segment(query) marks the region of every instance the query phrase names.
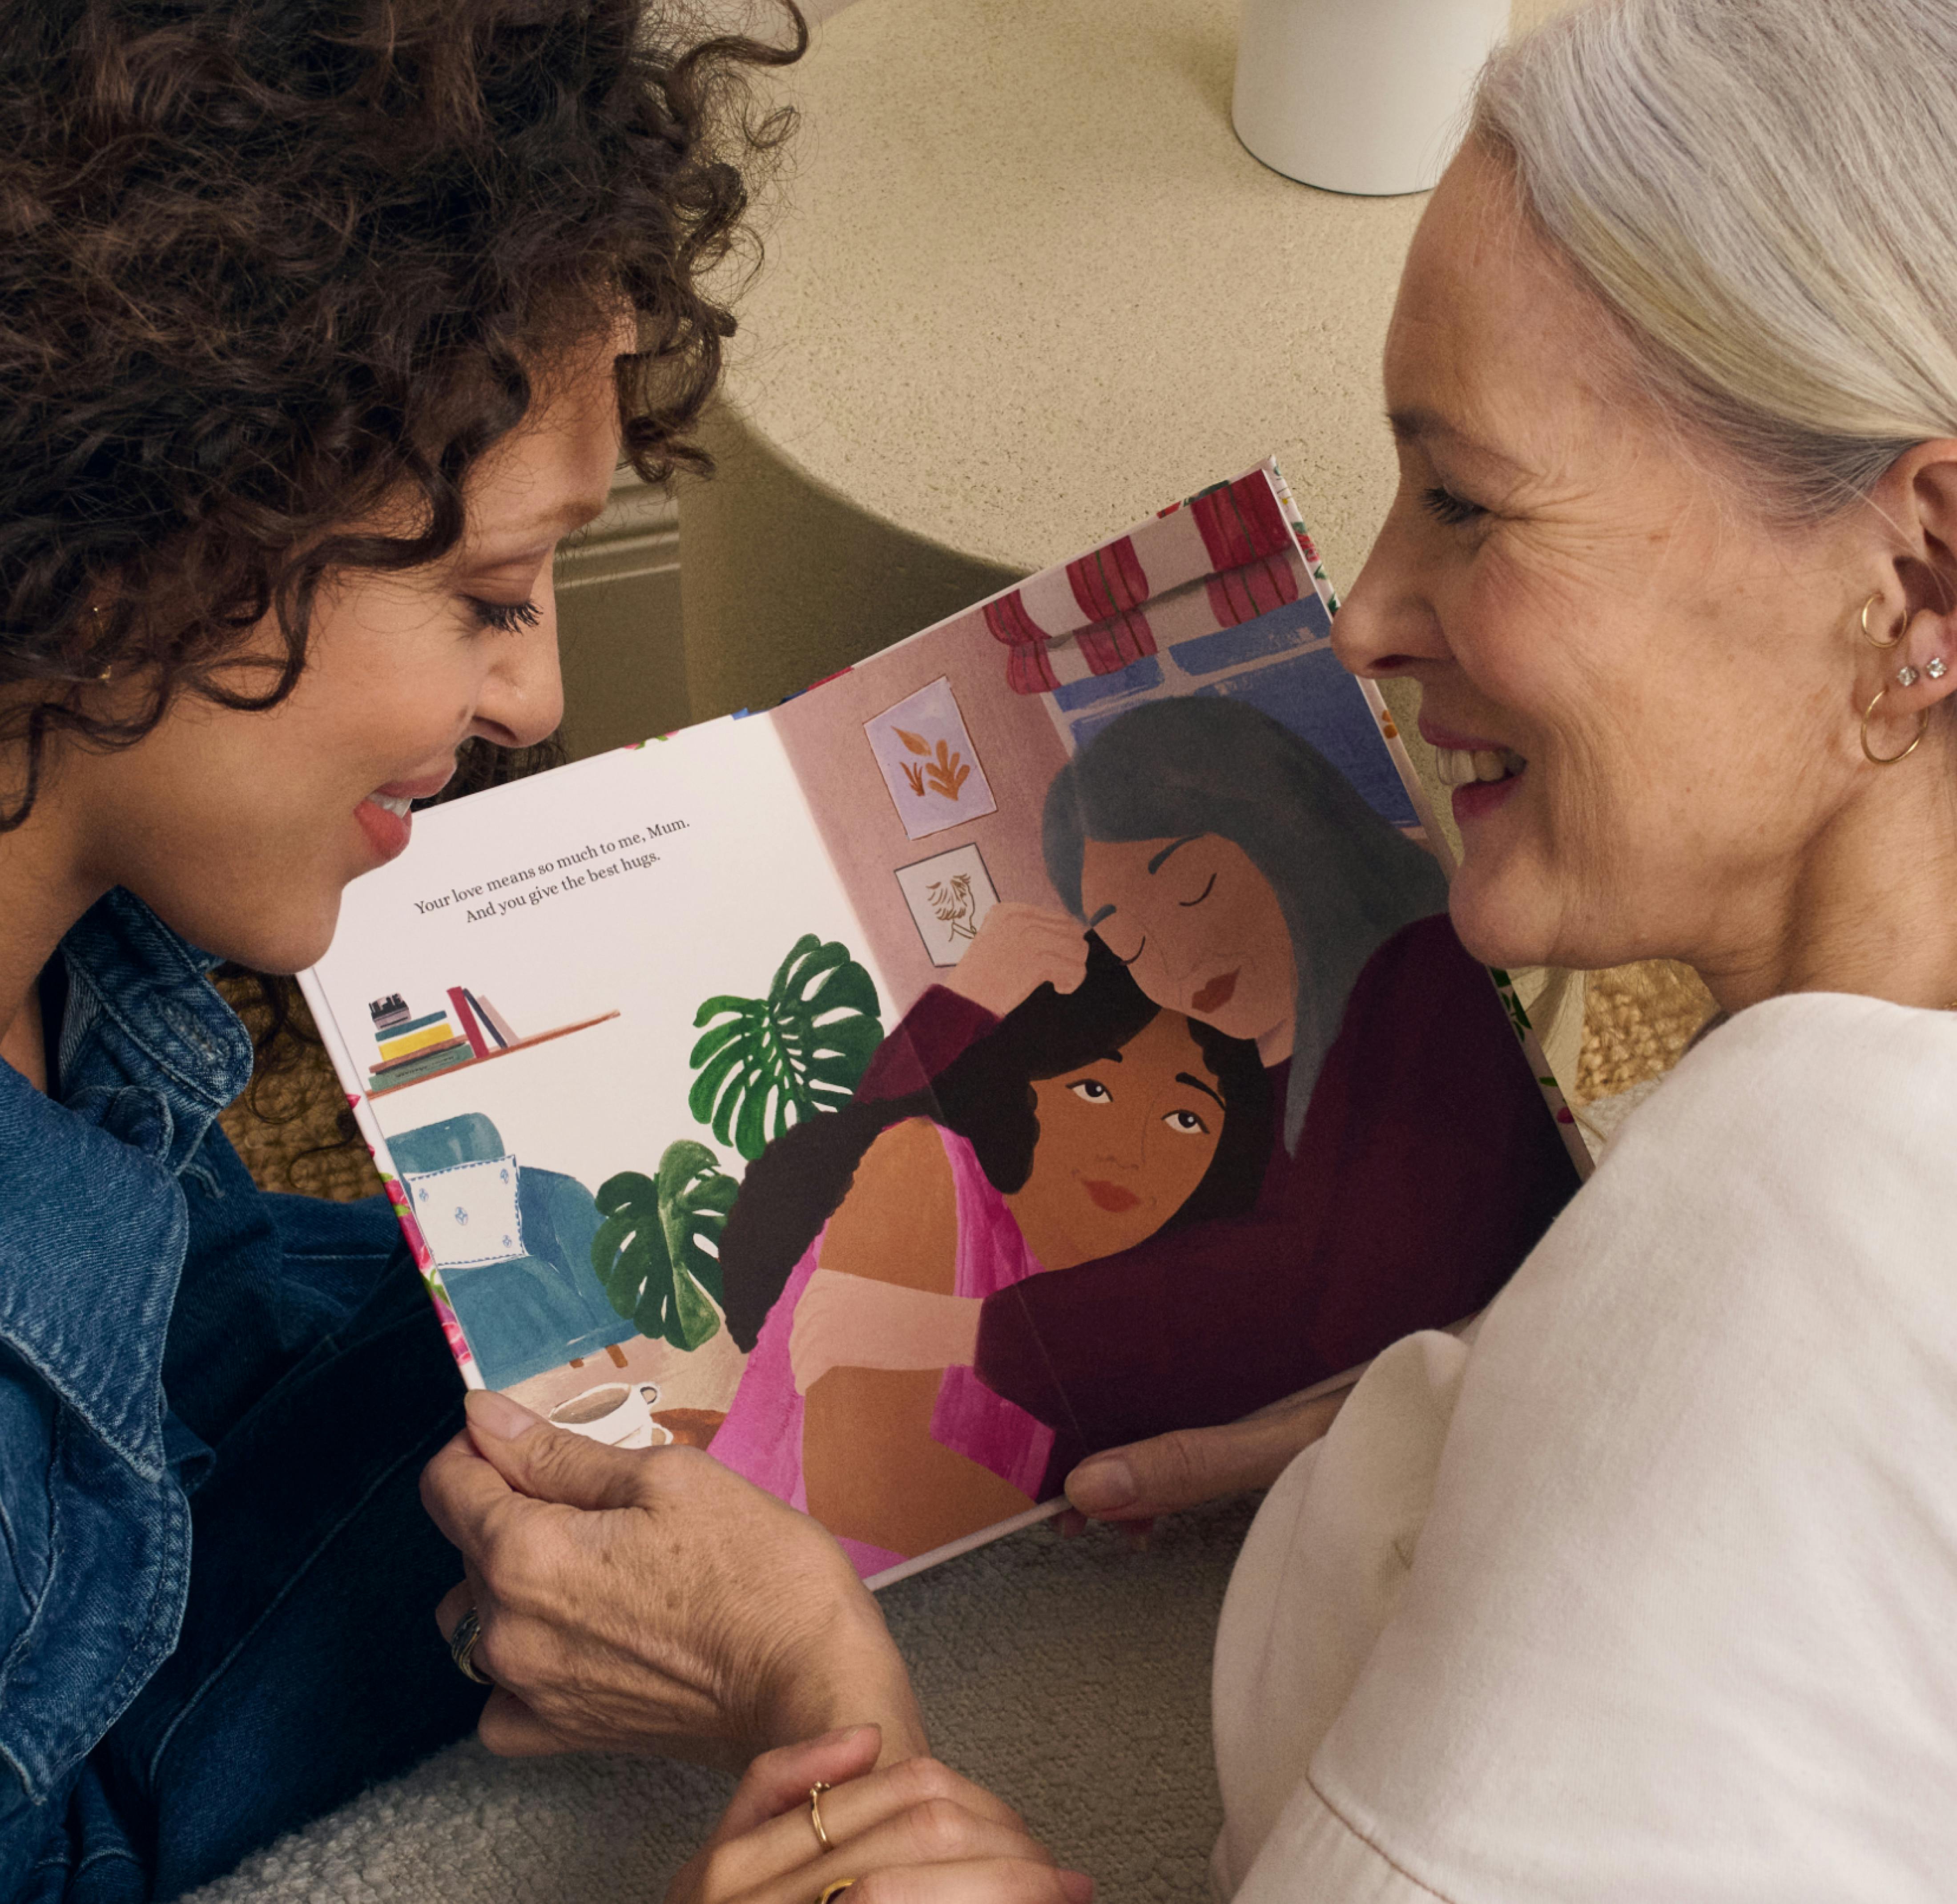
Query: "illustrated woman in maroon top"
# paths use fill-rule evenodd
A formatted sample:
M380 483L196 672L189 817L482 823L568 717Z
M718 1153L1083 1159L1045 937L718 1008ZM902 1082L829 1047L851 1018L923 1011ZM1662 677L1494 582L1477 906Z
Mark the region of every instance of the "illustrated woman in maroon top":
M975 1366L982 1381L1056 1429L1050 1487L1083 1454L1162 1432L1231 1420L1361 1362L1407 1332L1456 1322L1486 1304L1577 1187L1574 1170L1486 972L1461 948L1445 912L1445 882L1433 859L1373 811L1317 750L1257 710L1220 697L1152 702L1114 721L1054 777L1044 813L1047 871L1072 916L1009 904L996 907L947 985L927 991L873 1060L858 1096L893 1097L921 1089L1040 984L1077 985L1091 926L1156 1002L1257 1042L1282 1112L1256 1209L1013 1286L981 1303L949 1297L928 1323L912 1308L899 1317L877 1283L839 1276L805 1295L796 1327L798 1377L811 1384L827 1366Z

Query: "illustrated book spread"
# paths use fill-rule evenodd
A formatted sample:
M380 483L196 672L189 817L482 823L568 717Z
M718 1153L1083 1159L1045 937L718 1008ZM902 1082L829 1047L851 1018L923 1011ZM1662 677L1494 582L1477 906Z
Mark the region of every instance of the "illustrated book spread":
M825 1523L875 1585L1039 1517L1073 1460L1134 1435L1229 1419L1336 1373L1387 1334L1466 1314L1518 1261L1567 1188L1562 1099L1506 976L1472 964L1446 924L1445 846L1383 701L1332 652L1335 597L1275 464L1265 463L765 711L727 717L418 813L407 850L348 889L335 939L303 985L466 1383L505 1390L559 1425L627 1449L690 1443Z

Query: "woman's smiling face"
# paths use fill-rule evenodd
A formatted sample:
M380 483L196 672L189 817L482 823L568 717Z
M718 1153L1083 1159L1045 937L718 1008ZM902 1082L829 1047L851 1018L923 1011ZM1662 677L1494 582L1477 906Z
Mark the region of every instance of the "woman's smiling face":
M267 712L242 712L183 695L150 738L126 751L65 757L35 826L66 825L93 887L128 887L195 944L270 971L300 969L325 951L346 883L397 855L409 842L408 802L437 792L454 771L457 747L471 735L507 746L534 744L555 729L562 709L551 561L560 537L602 508L618 459L619 429L614 359L631 341L624 327L560 362L539 367L538 401L521 425L485 452L466 486L466 526L460 546L442 561L397 574L350 570L328 575L315 607L305 669L291 695ZM281 652L262 632L248 639L244 651ZM394 531L415 526L384 517L373 525Z
M1810 849L1861 775L1854 615L1866 596L1835 521L1792 531L1763 522L1704 448L1639 394L1598 305L1522 219L1508 168L1472 147L1453 165L1427 210L1409 256L1385 353L1385 385L1401 473L1393 510L1335 625L1336 651L1355 672L1421 683L1421 732L1442 754L1464 846L1450 906L1463 942L1491 963L1602 966L1658 954L1689 959L1704 972L1771 960Z
M1029 1245L1048 1270L1113 1254L1151 1236L1178 1212L1201 1184L1220 1140L1225 1114L1216 1079L1184 1017L1167 1011L1159 1014L1121 1050L1032 1085L1039 1134L1029 1180L1006 1200Z
M1266 1064L1290 1055L1298 982L1289 930L1276 894L1244 849L1222 835L1207 833L1190 837L1118 843L1089 840L1083 846L1081 881L1083 909L1089 925L1125 964L1144 995L1167 1010L1193 1017L1231 1036L1256 1041Z

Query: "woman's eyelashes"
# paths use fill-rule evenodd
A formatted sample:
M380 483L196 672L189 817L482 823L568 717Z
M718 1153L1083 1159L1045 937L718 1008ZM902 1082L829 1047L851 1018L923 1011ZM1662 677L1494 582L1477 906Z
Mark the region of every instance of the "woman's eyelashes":
M540 618L541 611L532 599L514 604L491 602L473 596L465 596L464 600L479 627L505 634L534 627Z
M1193 899L1178 902L1181 906L1186 908L1199 905L1209 897L1216 882L1216 875L1213 871L1201 891Z
M1437 520L1450 527L1461 526L1486 513L1481 506L1459 496L1443 486L1435 485L1423 489L1421 498L1422 506Z

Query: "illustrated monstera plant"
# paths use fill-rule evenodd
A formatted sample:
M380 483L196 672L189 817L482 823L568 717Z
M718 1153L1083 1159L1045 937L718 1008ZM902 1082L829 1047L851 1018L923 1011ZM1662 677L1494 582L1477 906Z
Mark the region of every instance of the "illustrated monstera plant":
M847 1102L884 1035L875 985L843 944L809 934L798 938L777 970L764 998L720 995L707 999L694 1017L695 1027L704 1028L690 1056L697 1076L688 1099L694 1117L750 1162L793 1122Z
M719 1329L720 1269L714 1253L738 1188L707 1146L688 1139L670 1144L660 1157L656 1178L634 1172L622 1172L604 1181L595 1199L603 1221L591 1245L592 1264L614 1309L646 1337L662 1339L688 1352L699 1347Z

